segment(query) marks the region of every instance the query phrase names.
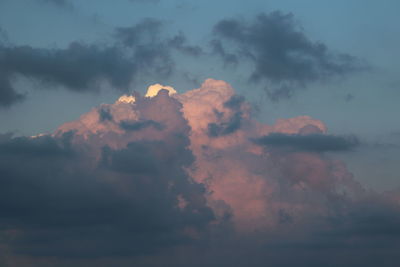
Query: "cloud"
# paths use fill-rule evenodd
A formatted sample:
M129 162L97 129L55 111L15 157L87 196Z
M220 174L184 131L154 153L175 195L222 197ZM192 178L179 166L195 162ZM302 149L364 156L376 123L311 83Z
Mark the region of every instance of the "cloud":
M112 121L113 119L113 118L108 107L104 107L99 109L99 118L101 122L108 121ZM123 100L124 102L126 98L123 98Z
M1 46L0 49L2 56L0 59L0 68L3 72L1 93L6 95L6 101L3 101L3 106L12 104L21 99L12 84L13 79L18 75L36 79L46 84L54 86L60 84L73 91L96 91L95 83L102 79L109 81L112 85L118 88L122 88L126 87L138 70L135 62L125 58L122 52L116 47L101 47L74 42L69 45L66 49L45 49L33 48L29 46Z
M360 62L350 55L333 53L324 44L311 41L300 28L291 14L285 14L277 11L267 14L261 13L252 21L236 19L225 19L218 22L213 28L214 38L211 42L211 53L200 46L190 44L183 32L172 34L168 33L166 22L155 18L146 18L129 27L118 27L114 29L111 42L105 45L72 42L65 48L37 48L25 45L0 44L0 85L0 107L8 107L25 99L24 95L14 85L20 76L39 81L45 87L50 88L58 86L74 92L94 92L98 90L99 83L106 82L114 89L125 91L131 86L156 79L164 80L178 73L190 79L189 74L176 68L176 60L185 60L190 57L198 60L208 56L219 55L225 65L239 66L250 62L254 67L249 80L263 85L270 99L274 101L291 97L298 89L305 88L309 83L325 80L333 76L345 75L361 68ZM223 135L231 130L210 130L215 133L219 132ZM232 123L238 125L238 116L234 116ZM68 1L55 1L59 6ZM211 125L211 129L222 128Z
M7 32L0 27L0 43L2 43L8 41L8 36Z
M166 86L159 84L156 84L149 86L145 95L145 97L153 97L157 95L160 90L167 90L169 95L175 94L177 93L175 89L174 88L170 86Z
M185 35L181 32L178 33L178 34L171 38L168 42L169 46L183 53L184 54L196 57L198 57L205 54L203 50L200 46L190 45L187 44L187 39Z
M130 47L145 43L153 44L159 42L159 36L163 23L159 20L151 18L146 18L137 24L133 26L129 27L120 27L116 28L115 33L116 38L121 40L124 45Z
M136 100L134 96L130 95L123 95L116 101L119 102L130 103L134 103Z
M166 22L152 18L146 18L139 23L131 27L120 27L116 28L115 37L120 40L125 46L129 47L143 45L145 41L148 47L146 48L148 49L169 50L174 49L186 55L197 57L204 54L203 49L199 46L193 45L189 45L186 35L182 32L180 32L172 36L163 36L162 33L165 29ZM145 46L140 48L145 49Z
M67 48L36 48L29 46L6 45L0 44L0 93L1 97L0 106L8 107L23 100L24 96L14 86L14 82L20 76L40 81L46 88L53 88L60 85L65 89L76 92L96 92L101 82L106 81L116 90L126 91L131 84L154 77L164 80L175 72L175 62L171 51L176 51L197 56L200 52L199 48L187 44L185 36L181 33L175 36L163 36L162 22L155 19L145 19L131 27L121 27L115 29L115 42L107 45L87 44L79 42L72 42Z
M23 137L12 138L9 136L4 140L0 143L0 147L3 154L9 155L24 156L29 157L34 156L47 158L54 157L62 157L72 155L73 151L70 149L69 136L68 134L64 134L61 139L55 140L48 136L36 137L31 139Z
M160 130L163 128L162 124L159 123L152 120L146 120L144 121L137 121L131 122L127 121L123 121L120 123L120 127L125 130L128 131L135 131L140 130L144 128L152 126L153 127Z
M361 242L372 243L370 239L371 237L380 238L385 238L379 241L388 242L395 242L400 236L400 229L398 226L400 222L400 213L399 206L395 204L388 199L382 199L370 197L359 202L350 210L348 215L351 220L345 221L341 221L336 230L338 234L351 236L355 238L359 238ZM378 247L380 244L369 244Z
M208 132L209 136L216 137L221 136L228 135L235 132L241 127L242 121L242 115L241 106L244 101L244 96L233 95L230 99L223 103L223 106L233 111L232 115L226 120L222 122L216 123L208 123ZM216 116L222 119L224 114L219 112L215 109Z
M174 70L173 51L177 51L185 55L197 57L204 54L201 47L188 44L186 36L181 32L171 36L164 34L166 31L165 26L166 22L152 18L146 18L134 26L128 27L118 27L115 31L115 37L125 46L129 48L135 47L134 54L136 58L144 57L147 59L142 61L144 65L149 64L156 65L158 73L171 74Z
M272 133L268 135L255 140L256 143L267 147L289 149L303 151L317 152L338 151L347 151L351 150L356 147L359 143L356 137L352 136L345 136L347 137L330 135L318 134L292 134Z
M33 137L13 137L9 134L0 135L0 244L4 266L29 262L33 266L244 266L318 266L331 264L343 266L375 266L384 256L389 265L399 259L397 239L399 232L400 194L396 192L381 194L367 189L356 180L343 162L330 157L325 151L348 151L357 145L357 139L330 135L321 121L305 116L277 120L272 126L262 123L251 117L251 107L244 97L238 96L228 83L208 78L199 88L180 93L171 94L166 90L158 90L154 97L135 96L135 101L119 101L94 108L74 121L63 124L52 134ZM234 116L240 116L240 125L228 133L222 131L219 135L210 135L209 125L225 126ZM292 149L280 149L287 146Z
M227 65L234 65L238 64L239 60L237 55L236 54L227 52L221 40L219 40L213 39L210 44L211 44L212 50L213 53L218 55L221 56L226 66Z
M344 75L361 68L357 58L347 54L339 54L331 52L324 43L311 41L295 20L291 13L285 14L279 11L275 11L268 14L262 13L257 16L251 21L236 18L220 20L214 27L215 38L211 43L214 53L220 56L226 64L239 64L243 59L254 64L254 69L249 78L253 82L269 83L270 87L266 88L272 101L290 97L295 92L296 88L303 87L312 82L324 80L332 76Z
M3 74L4 73L0 74L0 107L8 107L23 100L25 97L24 95L15 91L11 84L10 80Z
M215 137L227 135L232 133L239 129L241 125L241 113L239 112L233 115L227 122L219 123L220 124L214 123L210 123L208 126L208 134L213 137Z
M42 3L51 4L57 7L62 8L69 10L73 10L75 7L71 0L38 0L37 1Z
M12 254L37 258L43 257L77 259L130 256L154 253L160 249L197 241L187 231L201 233L206 225L213 220L213 211L206 205L203 186L190 178L184 170L194 159L187 147L187 128L179 110L179 105L167 95L161 94L142 103L143 113L150 117L155 115L145 109L155 109L160 100L164 104L163 108L170 111L167 116L176 123L174 128L155 129L149 128L144 132L139 129L132 134L128 131L118 136L124 143L120 148L99 144L98 138L107 139L107 136L93 135L84 140L72 132L65 132L51 136L47 135L33 138L23 137L13 138L9 135L5 135L0 144L0 178L1 204L0 226L3 236L0 243L11 248ZM161 134L163 138L153 138L143 141L149 130ZM186 205L180 208L179 203L184 200Z

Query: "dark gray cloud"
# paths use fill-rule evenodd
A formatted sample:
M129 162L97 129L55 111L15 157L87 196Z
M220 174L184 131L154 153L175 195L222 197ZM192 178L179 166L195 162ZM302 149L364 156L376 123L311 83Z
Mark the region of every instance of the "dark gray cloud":
M131 256L155 251L160 248L188 242L192 239L179 230L185 227L193 227L199 229L214 218L211 210L199 201L204 191L201 185L193 183L182 170L183 164L190 164L192 156L186 157L187 151L181 155L186 158L178 161L169 160L167 165L159 153L169 149L169 145L162 142L150 142L130 143L125 149L117 150L105 147L98 165L90 166L90 155L64 140L47 136L34 138L11 138L0 143L0 197L1 203L0 228L3 233L11 229L24 232L21 236L6 235L0 242L8 245L16 255L29 255L35 257L87 258ZM178 209L178 195L184 196L188 204L184 210ZM114 182L106 182L111 174Z
M269 82L273 87L267 89L271 98L275 100L290 97L298 87L303 87L311 82L323 80L335 75L343 75L358 69L358 63L355 58L347 54L337 54L330 51L323 43L311 41L305 34L294 19L293 15L277 11L267 14L261 13L251 22L236 18L220 20L214 27L214 32L216 39L212 41L212 46L215 53L221 56L225 62L238 64L242 60L248 60L254 64L254 69L249 79L254 82Z
M0 27L0 43L2 43L8 40L8 36L7 32Z
M240 110L240 109L242 105L245 101L245 98L243 96L237 95L233 95L229 100L224 103L224 106L232 110L236 111Z
M241 127L242 115L239 111L230 117L228 121L219 123L209 123L208 126L208 135L212 137L216 137L228 135L235 132L237 130Z
M24 95L15 91L11 84L10 80L4 73L0 73L0 107L8 107L18 102L22 101L25 97Z
M234 65L238 64L239 60L237 55L234 53L230 53L226 51L226 49L223 44L222 41L214 39L214 40L211 41L212 52L215 54L217 54L222 57L223 61L224 61L225 65Z
M268 147L272 147L293 150L318 152L337 151L347 151L351 150L356 147L359 143L358 139L354 136L338 136L322 134L290 134L276 133L272 133L268 135L257 139L255 141L257 144L264 145Z
M120 27L116 28L115 33L115 37L120 40L125 46L132 47L139 45L160 43L160 35L161 29L163 25L162 21L152 18L146 18L139 23L133 26L129 27Z
M99 118L100 122L108 121L112 121L113 119L113 117L110 111L109 107L105 106L104 106L100 108L99 107L98 113L99 111Z
M208 135L211 137L216 137L223 136L231 134L241 128L242 122L242 118L243 114L241 110L241 107L245 100L244 96L234 95L228 100L224 103L224 107L231 109L233 113L227 120L223 120L223 115L225 114L218 112L220 111L214 110L216 116L222 121L218 123L208 123Z
M156 129L161 130L164 128L162 124L158 122L151 120L144 120L142 121L121 121L120 123L120 127L125 130L128 131L136 131L149 127L153 127Z
M162 145L161 143L137 142L133 142L129 143L125 149L114 151L108 147L104 147L102 153L102 160L104 165L113 170L117 172L128 173L133 172L139 174L154 174L158 172L156 163L152 159L152 155L147 146L153 146ZM136 164L132 164L133 161Z
M145 49L141 46L146 46L151 49L156 49L168 51L174 49L188 55L195 56L199 56L203 54L202 48L198 46L189 45L186 36L182 31L172 36L162 35L165 30L166 22L152 18L146 18L136 25L129 27L117 27L115 33L115 37L121 41L124 46Z
M13 81L22 76L38 80L48 87L60 85L71 91L81 92L98 90L97 82L108 81L115 89L126 90L131 83L135 83L139 79L144 80L150 77L157 77L157 79L166 79L175 72L175 63L172 51L177 51L185 55L198 56L204 53L200 47L189 45L183 32L172 36L164 36L164 22L148 18L131 27L120 27L115 29L115 43L107 45L87 44L73 41L67 48L59 49L35 48L30 46L0 45L0 106L6 107L21 101L24 97L13 85Z
M30 139L23 137L11 138L10 134L6 140L1 140L0 149L3 154L18 156L24 156L28 157L32 156L48 158L52 157L67 156L71 156L73 153L70 146L69 139L69 135L65 134L61 139L56 140L48 136L36 137Z
M143 20L139 23L131 27L118 27L115 31L115 37L126 47L132 50L131 52L137 63L137 67L141 69L153 70L158 75L157 78L165 78L172 74L175 68L175 64L170 51L171 47L167 43L166 37L162 35L162 31L163 25L162 21L156 19L148 18Z
M206 203L204 186L193 181L185 170L194 162L194 157L188 148L190 127L182 116L180 103L163 91L153 98L138 98L135 106L140 107L142 119L141 126L134 125L124 133L107 135L109 132L97 132L83 138L73 131L59 133L54 136L22 137L13 138L11 134L0 134L0 231L2 235L0 246L6 246L12 255L33 257L34 261L42 257L61 259L88 259L134 257L153 253L179 245L195 243L196 239L184 230L189 229L199 234L205 231L205 226L214 220L214 214ZM156 121L167 122L168 126L161 129ZM106 143L114 143L119 141L119 148L112 148ZM139 128L146 128L146 132L139 132ZM99 110L108 110L103 105Z
M130 27L117 27L114 33L115 42L105 46L72 42L67 48L59 49L36 48L27 46L0 45L0 106L6 107L25 99L12 84L20 76L32 78L51 86L62 85L71 91L96 91L98 81L108 81L113 87L124 90L132 83L155 76L159 79L165 79L176 72L175 51L185 56L199 57L207 54L202 47L190 44L183 32L173 35L167 35L166 22L152 18L147 18ZM254 63L255 68L250 77L250 81L266 83L265 90L272 101L291 97L298 88L303 88L311 82L324 80L333 75L343 75L357 69L358 61L349 55L331 53L324 44L311 41L295 22L292 15L273 12L269 14L260 14L252 22L236 19L223 19L214 26L215 39L211 43L213 53L220 55L226 65L237 65L244 60ZM60 6L68 3L68 1L53 1Z
M204 55L204 51L203 50L200 46L190 45L187 44L187 39L185 35L181 32L180 32L169 40L168 42L169 46L187 55L198 57L199 56Z
M375 196L371 196L367 198L357 202L348 211L347 216L338 218L334 221L335 225L334 233L329 234L357 238L362 242L368 243L371 245L378 247L380 246L379 242L386 242L390 243L397 242L400 238L400 211L399 206L387 199ZM373 244L371 238L376 238L374 241L378 243Z
M123 53L116 47L102 47L74 42L69 45L66 49L43 49L26 46L1 47L0 68L10 76L17 74L38 79L46 83L52 83L61 84L72 90L78 91L95 90L91 85L98 79L103 78L111 82L113 86L120 87L127 86L133 76L137 70L134 60L127 59Z
M123 53L116 47L102 47L74 42L64 49L45 49L35 48L28 46L0 46L0 69L2 72L2 81L1 94L5 96L2 102L3 106L11 105L23 97L12 86L12 81L19 75L39 80L45 84L54 86L60 84L73 91L93 91L97 90L95 84L99 79L104 79L108 81L114 86L122 89L128 86L133 77L137 74L138 68L135 61L125 57Z

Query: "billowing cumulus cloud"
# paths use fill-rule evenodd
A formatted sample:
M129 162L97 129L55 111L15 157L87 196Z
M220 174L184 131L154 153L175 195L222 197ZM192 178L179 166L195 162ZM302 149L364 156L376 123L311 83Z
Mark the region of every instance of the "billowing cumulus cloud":
M194 159L191 152L187 147L189 129L180 111L180 103L161 93L155 97L138 101L136 105L141 105L143 119L153 119L168 124L162 131L147 126L134 130L121 128L114 136L111 128L82 137L79 131L60 131L51 136L47 135L36 137L21 137L13 138L9 135L3 137L0 146L1 207L2 211L0 222L2 234L1 244L9 248L14 253L23 257L91 258L128 256L153 253L160 249L195 241L194 235L201 233L207 224L214 219L213 212L206 204L204 186L193 181L183 169L191 165ZM113 116L108 119L92 122L99 124L109 124L119 119L111 107L108 112ZM119 144L115 145L106 140L118 139ZM161 107L165 111L161 114L156 110ZM118 103L114 105L132 105L127 103ZM100 117L100 113L91 114Z
M325 44L313 41L309 39L295 20L292 14L285 14L279 11L275 11L267 14L261 13L250 21L237 18L220 20L214 27L214 33L216 37L211 43L214 53L222 57L226 64L239 64L239 62L248 61L252 63L254 69L249 78L252 81L268 84L267 91L272 100L291 97L297 88L301 88L311 82L323 80L332 76L343 75L358 69L360 65L355 58L347 54L336 54L330 51Z
M160 85L156 93L145 96L126 96L112 104L104 104L93 109L76 120L62 125L52 134L33 137L13 137L9 134L0 135L0 188L1 208L0 221L2 260L10 266L29 264L35 266L285 266L375 266L384 256L388 265L399 260L400 206L398 191L385 194L373 193L363 187L347 169L345 164L322 152L335 151L345 153L357 144L356 139L329 135L323 122L306 116L278 120L274 125L263 124L252 118L251 105L226 82L208 79L197 89L172 94Z

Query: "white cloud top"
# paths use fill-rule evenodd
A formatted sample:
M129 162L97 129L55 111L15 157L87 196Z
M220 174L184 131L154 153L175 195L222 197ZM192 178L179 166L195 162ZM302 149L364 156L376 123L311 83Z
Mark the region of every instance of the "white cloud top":
M134 96L130 95L122 95L117 101L117 102L130 103L134 103L136 100Z
M170 96L173 94L176 94L177 92L174 88L170 86L166 86L159 84L155 84L150 86L149 86L146 94L145 97L153 97L157 95L160 90L164 89L168 91Z

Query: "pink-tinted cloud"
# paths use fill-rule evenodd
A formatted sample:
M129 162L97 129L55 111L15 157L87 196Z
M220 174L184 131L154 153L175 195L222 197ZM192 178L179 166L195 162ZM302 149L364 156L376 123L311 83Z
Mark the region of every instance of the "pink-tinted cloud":
M126 96L113 104L104 104L91 110L75 121L63 124L53 134L27 138L13 138L8 135L0 136L0 172L4 177L0 197L4 204L17 194L19 200L10 205L2 204L3 233L7 238L0 243L11 250L8 256L20 259L24 257L51 259L63 262L62 257L80 264L93 264L106 255L108 259L101 264L128 266L132 262L140 266L190 265L201 259L203 266L243 266L245 258L257 259L255 266L265 266L269 261L263 258L267 247L271 265L276 266L279 262L278 258L288 252L300 258L297 247L315 257L316 261L302 261L299 266L312 262L325 262L310 247L328 245L333 262L342 247L357 246L363 243L371 246L375 240L371 236L380 236L379 244L389 246L394 239L388 237L390 233L398 237L400 232L397 225L400 221L398 194L380 195L366 190L347 169L345 163L329 157L324 151L344 151L341 137L329 135L323 122L306 116L278 120L272 125L263 124L252 118L250 105L243 96L238 96L230 85L223 81L208 79L198 88L180 94L158 88L155 96ZM292 266L297 262L287 259L281 266ZM343 261L350 260L355 254L350 253ZM63 241L57 242L54 237L62 237ZM342 146L337 150L331 149L336 145ZM48 241L37 240L40 236Z

